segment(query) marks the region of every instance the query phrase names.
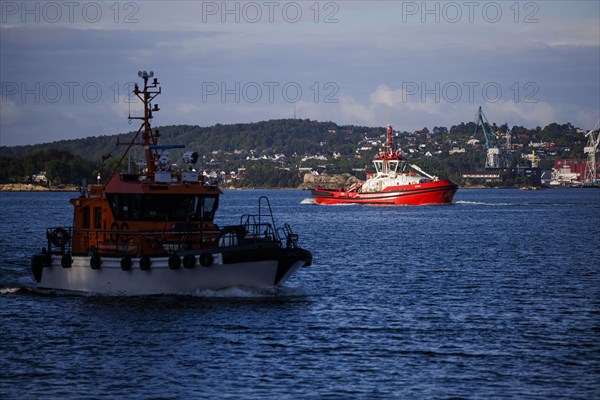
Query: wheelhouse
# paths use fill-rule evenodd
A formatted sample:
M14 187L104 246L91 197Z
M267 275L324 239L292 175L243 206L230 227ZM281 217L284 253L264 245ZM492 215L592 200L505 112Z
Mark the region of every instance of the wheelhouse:
M122 221L176 221L195 222L212 221L218 206L218 197L214 195L190 194L136 194L115 193L106 195L115 220Z
M387 159L385 156L381 159L375 159L373 162L377 174L381 174L397 172L399 167L403 162L401 160L393 159Z

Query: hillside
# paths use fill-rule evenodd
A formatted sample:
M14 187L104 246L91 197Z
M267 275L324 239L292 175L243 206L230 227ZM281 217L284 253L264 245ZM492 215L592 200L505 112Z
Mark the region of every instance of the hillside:
M249 123L224 125L218 124L208 127L186 125L164 126L158 127L162 144L184 144L188 150L197 151L201 154L210 154L215 151L229 151L240 150L250 152L265 152L293 154L313 154L325 151L342 151L347 154L352 153L356 144L364 134L371 135L381 134L383 128L378 128L355 126L340 126L332 122L321 122L297 119L284 119ZM130 141L135 132L125 134L105 136L97 136L71 140L64 140L34 145L6 147L0 147L0 155L5 157L20 158L51 149L58 149L90 159L99 160L114 149L117 142L126 143ZM325 143L331 149L324 149Z
M235 186L296 187L303 182L303 174L311 170L320 172L350 173L362 179L365 169L370 167L372 156L383 147L385 128L348 125L297 119L284 119L241 124L217 125L206 127L183 125L158 127L162 144L183 144L187 149L171 151L171 161L176 164L185 150L197 151L201 156L200 168L215 179L229 181ZM126 146L118 146L116 142L129 143L135 132L125 134L91 137L26 146L0 147L0 183L28 182L32 176L44 170L53 184L78 184L83 177L93 180L99 172L104 175L114 169ZM485 162L484 134L475 131L475 122L462 122L449 128L436 126L431 131L426 127L416 132L396 131L395 143L403 150L405 157L413 160L432 173L460 181L462 172L482 169ZM584 131L569 124L550 124L543 128L528 129L521 126L495 125L489 127L494 131L511 137L513 148L511 166L526 165L527 158L534 148L542 169L550 169L555 158L582 158L585 142ZM127 161L134 165L142 156L137 146Z

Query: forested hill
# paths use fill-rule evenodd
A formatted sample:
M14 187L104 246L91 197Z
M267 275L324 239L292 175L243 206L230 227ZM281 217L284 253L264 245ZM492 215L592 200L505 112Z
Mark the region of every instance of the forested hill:
M185 145L185 150L172 150L170 155L173 163L179 163L182 151L197 151L201 157L200 168L208 174L234 175L230 172L245 171L233 182L243 186L278 187L297 187L302 181L303 174L312 169L319 172L350 173L364 179L365 168L369 168L372 158L385 144L385 127L367 127L297 119L284 119L249 123L224 125L220 124L208 127L182 125L158 127L161 144ZM27 182L32 180L34 175L43 172L52 185L63 184L77 184L83 178L94 179L99 173L103 176L115 169L124 170L128 166L116 164L126 147L116 145L130 143L135 132L120 135L92 137L25 146L0 147L0 183ZM424 128L414 132L395 130L395 144L401 148L405 157L412 160L433 174L459 181L463 172L484 169L486 155L485 138L474 122L462 122L449 128L443 127ZM552 123L543 128L530 129L520 126L497 125L493 123L489 130L501 136L510 138L511 148L509 164L511 168L529 165L533 152L541 169L551 169L556 158L584 158L583 149L587 142L585 131L568 124ZM143 152L136 146L127 161L133 164L143 159Z
M187 150L193 150L205 155L210 154L215 151L229 151L242 150L248 152L252 150L259 152L284 153L289 156L295 153L299 155L320 153L324 150L351 153L355 150L357 144L365 135L376 136L384 132L383 127L340 126L332 122L321 122L297 119L285 119L258 122L223 125L219 124L208 127L186 125L166 126L158 127L161 144L184 144ZM106 136L96 136L79 139L58 141L34 145L7 147L0 147L0 156L11 158L22 158L53 149L65 151L95 162L111 152L118 154L124 150L125 146L115 150L117 139L122 143L129 143L135 132L125 134ZM323 149L323 143L327 144L328 149Z

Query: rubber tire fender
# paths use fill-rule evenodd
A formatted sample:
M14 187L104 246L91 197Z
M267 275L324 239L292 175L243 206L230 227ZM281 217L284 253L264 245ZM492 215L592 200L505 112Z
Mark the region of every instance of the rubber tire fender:
M101 257L97 254L93 254L91 258L90 259L90 267L95 270L99 269L101 266L102 262Z
M204 253L200 255L200 264L204 267L209 267L213 265L214 259L213 255L210 253Z
M146 271L150 269L151 267L151 261L149 257L147 256L143 256L142 258L141 256L139 263L141 271L142 270Z
M64 254L61 258L61 266L64 268L70 268L72 265L72 258L70 254Z
M180 268L181 264L181 258L178 256L174 254L170 256L168 260L168 265L171 270L175 270Z
M41 281L45 260L44 261L45 255L43 254L37 254L32 256L31 261L31 266L32 272L37 283Z
M130 271L132 267L132 260L131 256L127 255L122 258L121 257L120 263L121 269L124 271Z

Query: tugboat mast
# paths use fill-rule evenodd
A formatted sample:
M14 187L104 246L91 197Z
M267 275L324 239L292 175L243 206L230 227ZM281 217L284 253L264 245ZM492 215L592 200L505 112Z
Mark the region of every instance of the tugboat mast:
M387 128L387 137L388 155L391 156L392 156L393 150L393 128L391 124L389 124Z

